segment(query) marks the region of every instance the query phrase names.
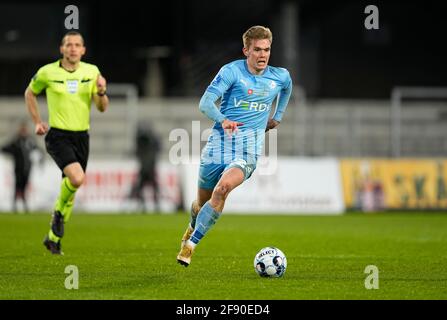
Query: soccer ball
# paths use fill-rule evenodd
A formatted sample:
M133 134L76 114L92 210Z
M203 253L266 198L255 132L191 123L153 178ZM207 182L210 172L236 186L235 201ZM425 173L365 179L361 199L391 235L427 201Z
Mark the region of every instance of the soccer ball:
M256 255L254 259L254 267L257 274L263 277L282 277L284 274L287 267L287 261L286 257L283 252L279 249L274 247L265 247L259 251Z

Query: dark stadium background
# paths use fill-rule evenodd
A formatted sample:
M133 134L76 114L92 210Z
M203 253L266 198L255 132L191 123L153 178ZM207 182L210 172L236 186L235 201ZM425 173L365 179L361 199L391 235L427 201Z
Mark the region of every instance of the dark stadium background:
M250 25L261 24L271 27L274 34L272 64L290 68L296 83L305 88L310 98L388 98L393 86L423 85L428 86L447 86L447 57L445 11L447 4L440 2L370 1L285 1L271 0L221 1L121 1L115 2L97 1L7 1L0 2L0 95L21 95L31 74L51 57L57 58L59 41L64 32L65 6L72 4L78 6L80 13L80 31L85 35L88 52L85 59L102 66L102 72L110 82L137 84L141 95L146 95L143 83L147 68L147 48L162 47L165 51L159 58L163 76L163 96L195 96L201 94L206 83L224 62L241 57L241 35ZM368 31L363 26L365 16L364 9L369 3L379 6L380 29ZM188 67L195 68L203 62L208 76L193 84L188 78ZM287 11L292 6L296 11L294 22L297 42L289 43L286 38L293 34L287 27ZM286 58L289 45L296 49L294 55Z

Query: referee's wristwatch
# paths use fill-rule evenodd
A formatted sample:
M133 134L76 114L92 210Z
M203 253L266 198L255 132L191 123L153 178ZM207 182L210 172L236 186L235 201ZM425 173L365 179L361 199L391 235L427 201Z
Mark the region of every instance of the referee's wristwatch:
M105 91L101 93L99 92L96 93L97 95L101 97L106 95L106 89Z

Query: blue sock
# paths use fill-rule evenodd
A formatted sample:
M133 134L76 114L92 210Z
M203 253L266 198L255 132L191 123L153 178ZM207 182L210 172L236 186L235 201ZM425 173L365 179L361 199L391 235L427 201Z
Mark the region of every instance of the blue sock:
M220 216L220 214L216 211L214 209L207 201L199 212L197 216L196 224L195 229L189 240L195 244L198 244L199 242L206 233L215 223Z

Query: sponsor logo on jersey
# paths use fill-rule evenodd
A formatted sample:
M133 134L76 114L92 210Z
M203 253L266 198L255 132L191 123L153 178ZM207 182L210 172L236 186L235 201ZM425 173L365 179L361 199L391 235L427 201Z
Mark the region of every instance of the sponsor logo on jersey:
M235 97L234 100L234 105L248 111L251 110L259 112L269 112L270 110L271 104L255 102L255 101L250 102L248 101L240 100L238 101Z

